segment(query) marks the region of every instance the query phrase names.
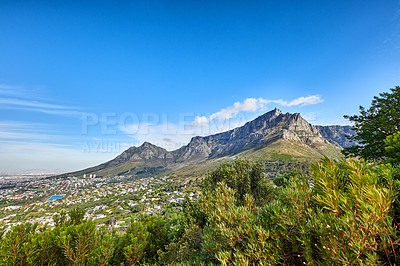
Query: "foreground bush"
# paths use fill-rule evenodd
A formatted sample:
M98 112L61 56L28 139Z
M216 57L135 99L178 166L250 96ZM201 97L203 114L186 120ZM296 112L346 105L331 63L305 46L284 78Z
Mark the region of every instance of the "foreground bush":
M377 264L382 262L397 263L396 250L398 251L399 237L394 220L394 212L393 205L398 195L399 181L393 178L393 168L389 165L368 165L365 161L347 160L336 161L325 158L321 163L313 165L312 169L314 179L313 200L316 204L315 209L321 211L325 220L326 228L316 228L326 237L322 237L318 244L323 247L320 251L321 259L331 259L342 264Z
M55 217L57 223L56 227L52 230L45 228L38 228L38 224L24 224L13 227L12 230L3 235L0 242L0 265L107 265L114 251L114 236L103 230L96 230L95 224L91 221L83 221L82 209L75 209L70 211L68 215L65 213Z
M96 229L93 221L84 221L84 210L76 209L54 216L56 227L52 230L31 224L19 225L0 237L0 265L142 265L146 264L173 265L281 265L392 265L399 264L399 206L400 181L398 169L390 165L373 165L361 160L334 160L326 158L312 166L310 177L290 173L277 178L274 186L264 178L259 166L245 161L230 162L219 167L204 179L202 194L197 201L184 200L183 211L172 220L157 216L142 217L136 222L132 222L126 233L121 235Z

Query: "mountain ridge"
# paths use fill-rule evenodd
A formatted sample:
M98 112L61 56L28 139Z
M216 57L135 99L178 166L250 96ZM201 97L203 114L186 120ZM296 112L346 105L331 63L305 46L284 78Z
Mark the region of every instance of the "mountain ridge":
M339 125L330 125L326 126L316 125L315 127L319 130L322 136L333 144L339 146L343 148L352 146L357 144L357 143L346 138L346 135L350 136L354 136L356 134L354 130L353 131L352 126L347 125L343 126Z
M146 141L138 147L132 146L113 159L100 165L75 172L64 174L65 176L95 173L99 176L129 174L155 174L179 169L192 164L196 164L243 153L248 154L251 150L264 149L275 143L292 148L281 149L277 146L277 153L296 149L305 151L298 156L306 156L312 153L314 157L324 156L326 150L337 152L343 146L339 144L348 145L344 138L343 133L351 133L348 128L341 128L341 126L313 126L302 117L300 113L284 113L276 108L263 114L239 127L223 132L207 136L194 136L188 144L170 152Z

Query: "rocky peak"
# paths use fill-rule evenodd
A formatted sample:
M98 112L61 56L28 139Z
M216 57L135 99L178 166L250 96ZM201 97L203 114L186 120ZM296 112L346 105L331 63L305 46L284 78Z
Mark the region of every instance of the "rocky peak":
M296 113L292 114L289 114L288 121L288 129L297 132L308 132L312 134L318 134L318 130L304 119L301 115L300 113Z
M251 123L257 120L270 120L275 118L283 114L281 110L277 108L274 109L258 117L254 120L247 123Z
M288 114L287 124L284 128L284 139L301 141L309 145L312 145L320 143L326 143L326 141L317 129L317 128L312 125L303 118L300 113L296 113L292 114Z
M164 150L164 149L148 142L144 142L143 144L138 147L138 148L143 150L148 149L160 149Z
M143 161L153 159L168 159L172 158L172 155L168 151L161 147L159 147L155 145L148 142L144 142L143 144L138 147L133 146L128 149L121 154L117 157L114 159L119 162L117 163L122 163L130 161Z
M273 113L272 112L278 115L283 113L282 112L280 109L279 109L275 107L272 111L269 112Z

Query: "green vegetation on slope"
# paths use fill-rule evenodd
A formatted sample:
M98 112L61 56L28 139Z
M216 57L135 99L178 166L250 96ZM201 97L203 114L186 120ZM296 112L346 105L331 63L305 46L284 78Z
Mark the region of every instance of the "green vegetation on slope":
M340 149L336 147L331 145L327 145L323 147L314 148L297 141L289 141L284 139L280 139L270 144L265 146L259 146L240 153L239 152L238 157L254 161L260 161L258 160L268 161L291 160L314 162L317 161L325 156L330 156L336 158L338 158L340 154Z

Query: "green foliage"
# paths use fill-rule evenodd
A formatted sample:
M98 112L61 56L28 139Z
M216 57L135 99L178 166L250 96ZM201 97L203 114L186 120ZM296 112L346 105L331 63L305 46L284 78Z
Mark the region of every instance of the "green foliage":
M51 229L33 224L17 225L0 237L0 265L202 265L301 265L305 264L320 265L393 265L399 263L400 246L400 236L397 230L400 219L399 197L400 187L400 167L389 164L375 165L362 160L347 159L336 160L325 158L318 163L312 165L310 177L306 177L293 172L280 176L274 180L275 186L268 185L257 165L242 161L230 162L219 167L203 181L203 192L197 201L192 201L186 196L181 213L169 213L164 216L142 216L132 221L126 232L120 235L113 231L109 232L104 228L96 229L95 222L84 220L85 211L80 208L54 215L55 227Z
M158 257L157 253L159 249L160 250L164 250L165 246L169 243L169 226L163 218L159 216L150 216L145 220L147 228L147 232L149 233L148 244L146 251L147 257L152 261L156 261Z
M235 196L237 200L237 204L243 204L245 201L245 195L248 194L252 195L257 206L261 205L271 199L272 193L271 195L272 189L263 174L261 164L257 163L251 163L248 161L237 160L225 163L219 166L204 179L202 183L202 193L206 194L208 193L212 193L217 186L218 183L223 182L235 191Z
M59 212L61 213L56 214L53 216L53 220L56 226L62 225L66 223L68 218L67 213L64 211Z
M400 162L400 132L397 132L393 134L386 137L386 138L384 141L387 146L385 148L387 155L390 158L386 161L393 164L399 164Z
M357 135L349 138L356 141L360 144L359 145L347 148L342 152L346 155L359 156L367 160L372 160L381 161L386 159L387 154L385 148L385 144L384 140L389 136L399 131L400 121L400 87L396 86L395 88L392 88L390 94L389 92L381 93L379 97L375 96L371 103L371 107L367 109L360 105L360 115L343 116L354 123L353 129L354 129Z
M203 230L203 241L201 257L206 262L243 265L254 264L281 264L296 265L303 264L358 265L388 263L396 263L396 255L399 251L399 236L396 230L396 225L394 208L398 195L399 182L394 178L394 169L389 165L370 165L363 161L351 160L334 161L326 158L312 167L311 184L308 178L291 173L276 179L277 186L274 200L259 207L255 205L251 195L246 193L243 200L239 205L235 190L223 182L218 183L212 193L207 193L200 199L201 209L207 216L207 223Z
M106 265L110 259L114 249L114 236L103 230L97 230L95 224L91 221L84 221L81 210L76 209L68 212L69 221L65 212L56 217L56 227L50 231L47 227L39 228L37 224L32 224L28 223L15 226L1 238L0 245L0 265Z
M77 207L75 208L70 210L68 214L70 219L69 218L70 224L76 225L79 225L84 219L85 214L85 210L81 208Z
M202 246L204 241L203 238L203 231L198 225L193 225L193 228L186 229L182 236L175 242L172 242L167 245L165 251L159 250L159 263L163 265L174 265L178 263L186 263L190 265L200 265L202 262L202 257L198 254L201 254Z
M77 207L73 209L72 208L69 212L61 211L60 213L56 214L53 216L53 220L56 226L67 225L78 225L84 221L85 211L84 209Z
M314 181L314 186L312 194L313 200L325 215L326 229L315 225L313 229L317 229L322 233L320 243L325 248L318 253L322 259L329 259L341 264L367 264L371 261L377 261L395 262L395 250L398 246L398 235L394 226L393 211L393 204L396 199L398 181L393 179L393 168L389 165L369 165L365 161L347 160L336 161L325 158L322 162L312 166Z
M110 260L113 255L115 247L115 239L117 238L115 235L107 233L105 229L100 229L96 234L96 240L93 251L91 253L89 264L94 265L108 265Z
M222 264L227 265L233 264L240 265L247 265L267 262L273 264L279 259L278 250L268 228L264 228L257 223L257 214L259 210L254 204L254 201L251 195L246 194L241 205L238 206L234 190L222 182L218 184L213 196L208 195L203 204L208 216L209 224L204 228L204 237L203 252L207 254L209 258L213 258L212 261L217 261Z
M76 226L72 225L65 228L65 230L60 231L60 233L57 237L57 243L62 249L64 255L69 262L74 265L82 265L87 264L90 259L91 251L93 250L95 242L95 225L91 222L87 222Z
M311 246L313 242L307 232L309 223L311 190L308 178L291 173L286 180L283 186L278 186L277 191L277 197L274 201L267 204L263 207L258 219L257 223L270 232L272 244L271 255L276 253L276 260L280 263L291 265L299 265L304 263L313 254Z
M1 265L33 265L34 261L34 257L38 251L34 244L36 235L36 231L38 226L37 224L30 224L22 225L22 224L14 227L11 231L7 232L5 236L3 236L1 240L0 253Z
M207 221L207 216L201 208L200 205L200 201L191 201L187 195L186 195L184 199L182 207L183 211L183 218L181 223L183 227L182 226L182 230L188 229L194 225L196 225L202 228L206 225Z
M122 244L123 242L122 248L123 252L126 262L130 265L134 265L139 263L139 262L144 260L146 253L146 249L148 242L149 236L149 232L147 232L145 224L141 222L132 223L130 227L127 232L123 237Z
M148 216L150 217L145 217L138 221L132 222L126 233L121 238L116 247L112 261L117 265L125 261L129 265L135 265L141 263L155 263L158 259L158 251L165 251L165 247L169 242L169 226L163 218L158 216Z
M281 175L280 175L273 180L273 182L276 186L281 187L287 187L292 179L297 177L299 175L295 172L293 171L289 173L285 173Z

